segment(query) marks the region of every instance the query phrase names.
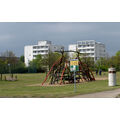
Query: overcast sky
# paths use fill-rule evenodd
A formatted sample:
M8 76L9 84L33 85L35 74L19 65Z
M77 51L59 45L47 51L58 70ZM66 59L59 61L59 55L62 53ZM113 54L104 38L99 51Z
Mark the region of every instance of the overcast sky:
M59 45L57 44L63 45L67 48L69 44L75 43L79 40L96 40L97 42L101 42L105 44L109 55L114 55L119 49L120 51L120 23L84 23L80 22L76 23L72 22L72 23L67 22L49 23L45 22L47 23L40 22L40 23L18 23L12 22L14 23L2 23L1 21L0 26L0 53L5 51L7 50L11 50L17 55L15 56L20 56L24 54L24 46L27 45L38 44L36 43L40 40L49 40L53 43Z

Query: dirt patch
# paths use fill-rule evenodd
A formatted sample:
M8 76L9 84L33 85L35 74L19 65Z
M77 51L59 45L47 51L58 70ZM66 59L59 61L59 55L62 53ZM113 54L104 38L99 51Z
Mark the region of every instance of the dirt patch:
M40 84L36 84L26 85L29 86L41 86L42 87L49 86L53 87L54 86L58 86L58 87L67 85L69 83L65 84L61 84L63 85L57 84L52 84L52 85L48 83L45 83L43 86L40 82ZM107 77L97 77L94 79L99 80L107 80L109 78ZM84 82L76 83L78 84L85 83L85 80Z
M108 77L96 77L95 80L108 80Z
M51 87L54 86L66 86L62 84L63 85L57 84L53 84L53 85L46 83L44 85L40 84L36 84L28 85L26 86L42 86L40 87L51 86Z

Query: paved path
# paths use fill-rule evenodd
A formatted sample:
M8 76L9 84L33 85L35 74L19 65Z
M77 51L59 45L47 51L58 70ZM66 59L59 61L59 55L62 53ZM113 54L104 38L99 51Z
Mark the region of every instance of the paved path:
M87 94L74 96L73 98L115 98L119 93L120 95L120 88L118 89L107 91L99 92L95 93Z

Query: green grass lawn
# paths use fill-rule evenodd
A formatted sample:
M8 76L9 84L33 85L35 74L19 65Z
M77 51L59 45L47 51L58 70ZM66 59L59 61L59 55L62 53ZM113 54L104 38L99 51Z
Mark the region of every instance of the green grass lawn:
M68 97L76 95L91 93L96 92L115 89L118 88L120 88L120 72L118 73L117 74L117 86L113 87L108 87L108 80L100 80L93 82L89 82L77 84L77 90L78 91L74 92L74 86L73 84L61 86L30 86L28 85L38 84L42 83L45 77L45 75L44 73L38 74L17 74L18 78L18 81L0 81L0 97L16 97L28 97L43 98L47 98L64 97ZM107 73L104 73L102 77L106 77L107 77ZM100 78L101 78L100 76L96 76Z

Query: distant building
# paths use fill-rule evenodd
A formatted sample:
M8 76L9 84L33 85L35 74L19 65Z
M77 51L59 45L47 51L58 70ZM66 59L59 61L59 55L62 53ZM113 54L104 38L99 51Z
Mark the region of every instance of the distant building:
M26 66L29 66L29 62L36 58L36 56L40 54L40 55L44 55L43 56L47 54L51 51L54 52L55 51L59 51L64 48L63 46L55 45L53 45L51 41L44 40L40 40L40 42L39 40L37 45L33 45L25 46L24 49L25 63Z
M94 59L94 61L96 61L101 58L107 57L106 49L104 44L99 42L97 42L94 40L85 40L83 41L77 41L77 44L72 44L68 46L68 50L70 51L74 51L78 50L82 55L83 53L86 57L90 57ZM74 53L72 52L68 55L72 58Z
M68 46L68 50L71 51L76 51L77 47L77 44L71 44ZM74 52L69 52L69 56L72 58L74 54Z

